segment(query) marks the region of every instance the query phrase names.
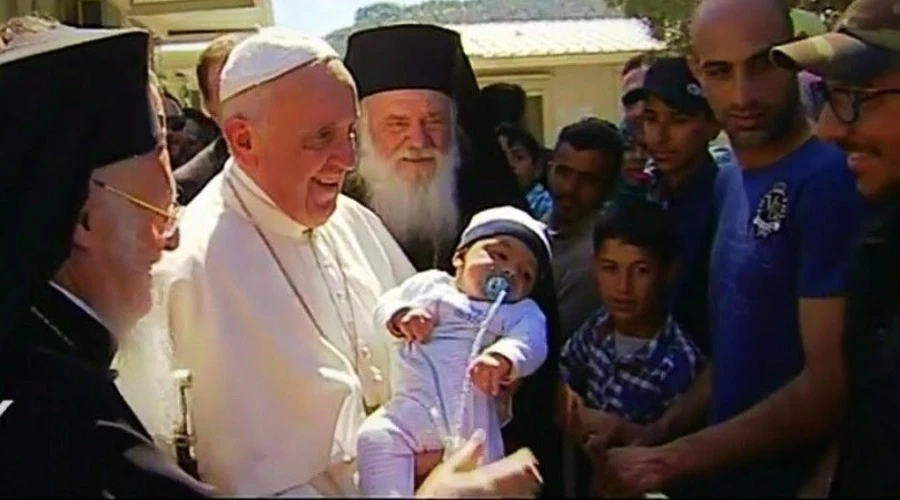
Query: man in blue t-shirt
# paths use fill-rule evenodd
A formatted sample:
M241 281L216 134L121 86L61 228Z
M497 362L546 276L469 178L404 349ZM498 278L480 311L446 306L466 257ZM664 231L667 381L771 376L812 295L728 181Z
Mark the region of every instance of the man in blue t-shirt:
M717 178L716 201L721 210L711 258L710 279L710 324L713 343L711 370L640 440L645 444L668 443L657 447L632 447L609 451L606 462L627 487L650 492L679 480L705 475L703 494L721 496L794 496L821 451L821 445L838 425L846 387L841 348L845 288L844 269L861 215L861 205L843 153L835 147L813 138L802 109L796 73L773 66L768 58L768 48L791 38L793 30L788 10L780 0L704 0L695 12L692 26L693 68L717 117L728 135L740 167L725 168ZM681 438L707 414L709 427Z

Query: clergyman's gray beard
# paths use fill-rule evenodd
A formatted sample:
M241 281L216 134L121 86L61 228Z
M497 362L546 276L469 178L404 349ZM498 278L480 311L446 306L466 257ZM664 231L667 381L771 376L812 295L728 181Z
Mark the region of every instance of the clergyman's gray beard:
M447 155L440 155L437 161L438 165L434 176L427 184L411 185L395 174L392 161L381 158L374 151L364 133L360 137L360 151L359 174L364 181L368 205L382 220L390 232L404 248L415 242L427 241L442 245L456 238L460 219L460 212L456 199L457 176L460 159L458 149L454 148Z
M120 338L118 351L112 366L118 371L116 385L135 413L159 445L165 444L171 446L174 428L180 417L178 388L172 373L174 366L174 357L165 317L165 300L160 293L154 293L153 307L148 315L140 320L132 331Z

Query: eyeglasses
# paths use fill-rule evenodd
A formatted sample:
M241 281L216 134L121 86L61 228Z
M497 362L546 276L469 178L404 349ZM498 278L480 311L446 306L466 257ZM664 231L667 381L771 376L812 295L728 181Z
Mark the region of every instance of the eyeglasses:
M178 223L183 212L183 207L176 202L167 210L162 209L129 194L117 189L98 179L91 179L91 181L99 187L109 192L126 200L140 208L161 217L165 220L165 224L161 232L160 237L164 239L168 239L174 236L178 227Z
M836 118L845 124L850 125L858 121L860 117L862 105L866 102L885 95L900 95L900 88L849 88L830 85L822 80L811 87L815 92L821 92Z

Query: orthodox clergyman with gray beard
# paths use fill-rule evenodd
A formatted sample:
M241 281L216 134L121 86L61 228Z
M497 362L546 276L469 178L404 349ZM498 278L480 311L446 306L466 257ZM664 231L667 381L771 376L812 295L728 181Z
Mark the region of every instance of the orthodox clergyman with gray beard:
M527 210L527 205L490 129L483 109L478 104L478 85L457 32L434 26L417 24L389 26L360 31L350 37L345 62L357 83L362 112L358 126L359 168L348 176L344 192L377 213L418 271L438 268L450 272L456 243L463 228L474 214L488 207L511 205ZM514 401L514 420L503 430L508 450L524 445L532 449L541 464L545 494L558 493L559 438L549 412L527 412L527 407L552 404L557 380L558 316L551 275L538 283L532 296L541 307L548 320L549 354L546 363L517 390Z
M3 237L3 292L0 296L0 497L204 497L213 493L212 489L192 479L155 447L149 432L113 383L117 373L109 366L119 347L129 342L133 325L150 307L150 270L165 248L177 246L177 208L165 137L157 118L161 112L159 94L148 95L148 33L137 30L81 30L34 17L22 17L0 24L0 105L4 119L0 125L0 155L4 163L0 190L5 203L0 222Z
M461 230L473 214L491 206L512 205L528 209L497 145L487 129L477 109L477 84L456 32L429 25L398 25L356 32L349 40L345 61L359 87L361 117L358 128L360 155L359 169L348 178L345 192L370 208L380 216L418 270L436 268L451 269L450 260ZM494 148L483 148L485 142Z

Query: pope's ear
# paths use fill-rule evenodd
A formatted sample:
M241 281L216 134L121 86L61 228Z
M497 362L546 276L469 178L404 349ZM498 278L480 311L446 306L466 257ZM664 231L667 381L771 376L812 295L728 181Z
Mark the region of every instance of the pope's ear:
M227 118L222 125L223 135L225 138L232 156L243 164L247 164L246 159L253 155L254 144L254 140L252 128L248 120L242 117L236 116Z

